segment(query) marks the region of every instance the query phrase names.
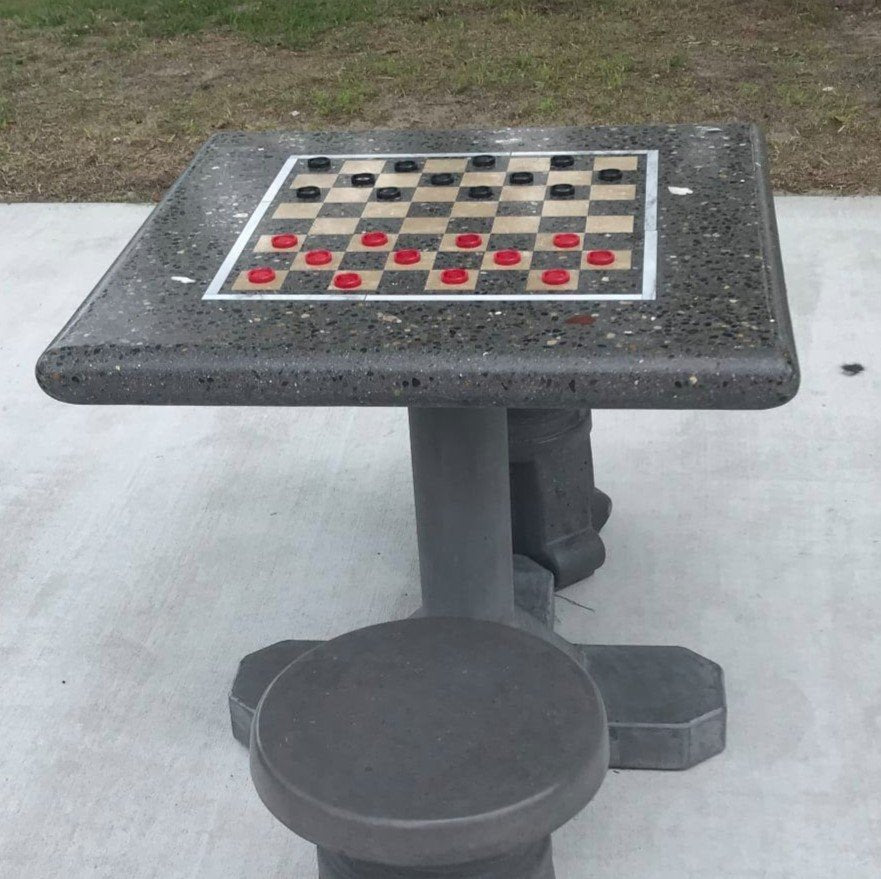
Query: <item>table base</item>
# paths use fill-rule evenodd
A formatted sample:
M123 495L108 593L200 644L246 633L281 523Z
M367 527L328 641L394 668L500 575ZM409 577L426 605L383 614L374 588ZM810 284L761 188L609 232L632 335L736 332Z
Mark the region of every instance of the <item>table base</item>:
M571 645L599 688L607 710L610 739L610 767L621 769L684 770L721 752L725 747L726 711L723 671L717 664L685 648L664 646ZM241 660L229 697L233 736L245 746L249 744L252 719L261 696L271 682L284 668L321 642L305 640L285 640L249 654Z
M553 572L558 590L592 575L605 561L605 549L599 533L609 517L612 505L609 497L595 487L590 435L592 423L590 410L566 409L508 409L507 416L512 525L514 551L531 558Z

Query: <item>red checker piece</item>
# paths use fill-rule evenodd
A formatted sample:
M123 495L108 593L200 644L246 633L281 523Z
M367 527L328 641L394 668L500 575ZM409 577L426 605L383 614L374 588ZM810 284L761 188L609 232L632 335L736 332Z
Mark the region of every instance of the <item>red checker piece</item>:
M371 247L378 247L383 246L388 243L388 235L381 231L372 231L370 232L365 232L361 237L361 242L364 246Z
M250 283L257 284L264 284L272 282L276 277L276 271L269 267L259 267L248 270L247 276Z
M336 288L346 290L355 289L361 286L362 280L360 274L353 272L342 272L334 277L333 283Z
M455 242L457 247L461 248L470 249L479 247L482 243L482 236L476 233L463 233L456 236Z
M440 274L440 281L445 284L456 285L466 283L469 276L467 270L459 268L443 269Z
M421 255L419 251L415 249L405 249L394 252L394 263L401 265L412 265L417 263L421 260Z
M580 245L580 236L575 233L558 233L553 236L553 245L560 248L572 248Z
M497 251L494 255L493 259L496 264L502 266L511 266L520 263L522 258L521 254L518 250L512 249Z
M609 250L592 250L587 253L587 262L592 265L603 266L612 264L615 260L615 254Z
M570 279L570 272L565 269L548 269L542 273L541 278L543 283L554 286L566 284Z
M308 251L305 255L305 261L308 265L315 266L325 265L331 262L333 258L332 253L328 250L319 249Z
M289 249L295 247L298 243L299 240L297 235L293 234L279 234L272 236L271 241L272 247L279 249Z

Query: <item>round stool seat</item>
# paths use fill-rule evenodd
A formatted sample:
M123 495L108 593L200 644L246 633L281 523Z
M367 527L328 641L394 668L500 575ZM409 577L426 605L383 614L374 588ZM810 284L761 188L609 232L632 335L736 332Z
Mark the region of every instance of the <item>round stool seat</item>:
M258 706L252 729L251 773L260 797L274 816L297 834L325 848L359 859L403 866L457 863L492 857L547 836L586 805L602 782L608 763L608 731L603 703L592 680L580 666L551 644L519 630L495 623L459 618L416 618L363 628L319 645L286 668L269 687Z

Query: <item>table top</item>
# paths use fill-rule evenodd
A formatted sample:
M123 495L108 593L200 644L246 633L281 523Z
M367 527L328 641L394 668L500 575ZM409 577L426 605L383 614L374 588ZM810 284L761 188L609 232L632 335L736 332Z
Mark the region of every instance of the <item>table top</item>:
M211 405L369 405L553 407L766 408L788 401L798 389L798 368L786 301L763 139L754 125L500 129L495 131L221 134L210 139L39 361L36 375L45 392L67 402Z

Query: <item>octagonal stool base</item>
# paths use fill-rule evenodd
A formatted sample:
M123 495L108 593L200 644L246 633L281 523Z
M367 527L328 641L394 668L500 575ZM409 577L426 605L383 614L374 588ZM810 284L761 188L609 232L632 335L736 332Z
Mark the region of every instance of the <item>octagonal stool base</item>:
M554 879L549 835L590 802L605 776L609 757L607 718L600 694L585 669L547 641L502 624L471 619L433 617L402 620L360 629L314 647L281 672L262 697L252 726L251 774L261 799L273 815L295 833L319 845L320 879Z

